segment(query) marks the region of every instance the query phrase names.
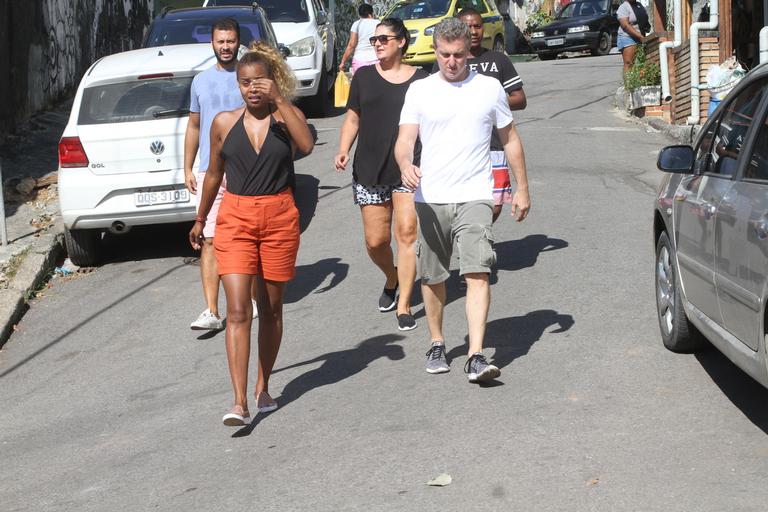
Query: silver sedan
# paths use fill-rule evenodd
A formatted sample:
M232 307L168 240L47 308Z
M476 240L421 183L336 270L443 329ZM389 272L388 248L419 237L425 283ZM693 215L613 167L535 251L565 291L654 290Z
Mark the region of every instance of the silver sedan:
M658 316L663 343L669 349L678 352L692 352L708 340L736 364L759 382L768 387L766 301L768 286L768 66L760 66L751 72L728 96L704 126L693 146L670 146L659 152L658 167L665 172L655 204L653 225L656 261L655 283Z

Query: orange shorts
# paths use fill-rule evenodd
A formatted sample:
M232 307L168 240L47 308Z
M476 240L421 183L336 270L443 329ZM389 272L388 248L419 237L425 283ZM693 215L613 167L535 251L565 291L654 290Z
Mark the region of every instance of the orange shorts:
M300 240L299 215L291 189L288 188L275 195L257 196L240 196L225 191L217 218L214 245L219 274L243 274L260 275L266 280L284 282L293 278L295 274L295 264Z

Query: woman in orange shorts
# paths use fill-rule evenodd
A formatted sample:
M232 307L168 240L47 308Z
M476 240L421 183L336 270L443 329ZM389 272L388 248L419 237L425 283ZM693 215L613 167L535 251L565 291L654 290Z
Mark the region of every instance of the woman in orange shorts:
M258 339L258 375L255 390L255 400L259 412L269 412L277 409L277 403L269 394L268 381L277 356L282 336L282 312L285 283L294 277L296 257L299 245L299 215L292 196L295 183L293 159L296 150L308 155L313 150L314 143L303 113L289 101L295 92L295 79L279 51L263 42L256 42L237 64L237 79L245 104L244 108L218 114L211 127L211 154L197 218L189 236L192 247L198 251L203 239L203 227L222 178L226 174L227 190L222 201L216 223L215 253L227 300L226 348L231 379L234 390L234 405L223 418L224 425L238 426L250 423L247 394L252 308L250 297L251 282L256 279L259 316Z

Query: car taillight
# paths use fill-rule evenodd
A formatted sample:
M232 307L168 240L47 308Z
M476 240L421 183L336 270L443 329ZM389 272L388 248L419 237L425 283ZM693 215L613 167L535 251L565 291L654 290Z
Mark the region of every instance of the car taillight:
M60 167L64 168L83 167L87 167L89 163L88 158L80 141L79 137L63 137L60 141L58 146Z

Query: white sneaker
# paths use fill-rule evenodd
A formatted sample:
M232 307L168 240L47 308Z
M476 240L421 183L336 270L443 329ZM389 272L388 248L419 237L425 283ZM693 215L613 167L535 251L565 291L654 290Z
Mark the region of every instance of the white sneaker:
M252 305L252 319L256 319L258 317L257 304L255 300L253 299L251 299Z
M211 313L209 309L205 309L195 321L191 323L190 328L193 330L219 330L223 329L223 323L221 319Z

